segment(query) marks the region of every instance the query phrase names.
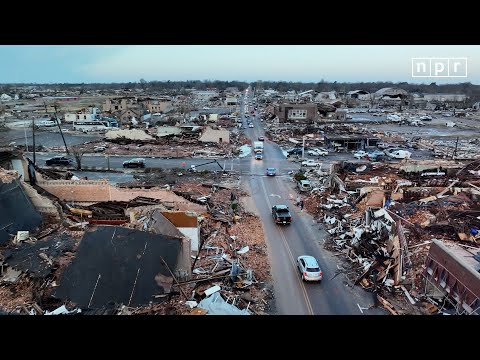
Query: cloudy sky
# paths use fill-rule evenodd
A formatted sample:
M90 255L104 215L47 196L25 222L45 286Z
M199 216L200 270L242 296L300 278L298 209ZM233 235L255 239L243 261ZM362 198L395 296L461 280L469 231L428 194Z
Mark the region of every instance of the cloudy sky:
M480 85L480 46L476 45L433 46L406 45L111 45L34 45L0 45L0 83L73 83L106 82L136 82L143 78L148 81L157 80L229 80L252 81L258 80L316 82L322 80L334 82L383 81L421 83L447 83L470 82ZM412 58L427 58L467 58L467 78L412 78Z

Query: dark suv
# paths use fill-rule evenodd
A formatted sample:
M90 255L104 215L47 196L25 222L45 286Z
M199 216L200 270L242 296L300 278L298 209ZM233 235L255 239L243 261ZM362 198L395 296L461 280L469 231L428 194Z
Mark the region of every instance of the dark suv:
M145 159L143 158L134 158L123 162L123 167L126 168L145 168Z
M55 165L66 166L70 165L73 162L72 159L61 156L56 156L46 160L46 165L49 166Z

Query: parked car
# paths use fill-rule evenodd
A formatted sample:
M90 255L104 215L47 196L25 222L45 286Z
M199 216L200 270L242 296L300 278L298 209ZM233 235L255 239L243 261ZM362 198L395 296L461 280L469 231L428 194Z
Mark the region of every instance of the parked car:
M316 149L311 149L306 152L310 155L315 156L324 156L328 155L328 151L324 149L318 148L314 148Z
M368 156L368 153L362 150L359 150L361 151L357 151L353 156L357 159L361 159L364 158Z
M302 153L302 148L292 148L294 149L290 149L286 151L288 155L301 155Z
M380 149L387 149L387 148L392 145L387 144L389 143L379 142L376 146Z
M397 150L393 151L389 151L387 152L387 156L397 159L410 159L410 158L412 154L411 152L404 150Z
M259 136L258 139L258 141L264 141L265 140L264 136Z
M145 168L145 159L143 158L134 158L123 162L123 167L126 168Z
M317 260L312 256L306 255L302 255L297 258L297 267L300 272L303 281L321 281L323 277L323 273L318 264Z
M94 147L93 151L96 152L102 152L106 150L106 147L104 146L98 146Z
M380 159L384 157L385 155L385 153L383 151L379 150L376 150L369 152L367 155L368 158L374 160Z
M266 171L266 175L269 176L276 176L277 170L276 168L267 168Z
M310 167L315 167L321 165L320 163L312 159L307 159L301 163L301 166Z
M60 166L67 166L69 165L74 161L70 158L69 158L62 156L55 156L51 158L46 160L46 165L49 166L57 165Z

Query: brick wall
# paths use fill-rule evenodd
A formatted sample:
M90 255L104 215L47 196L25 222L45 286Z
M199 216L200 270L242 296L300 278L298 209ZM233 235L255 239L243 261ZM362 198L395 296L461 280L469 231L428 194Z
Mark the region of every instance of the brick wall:
M122 189L109 185L108 181L102 180L83 180L79 181L59 180L50 180L48 181L41 181L37 184L54 195L65 201L86 202L117 201L129 201L139 196L154 198L166 202L172 202L175 206L174 210L183 211L189 211L201 214L206 212L206 207L198 204L193 203L177 195L170 191L162 189Z

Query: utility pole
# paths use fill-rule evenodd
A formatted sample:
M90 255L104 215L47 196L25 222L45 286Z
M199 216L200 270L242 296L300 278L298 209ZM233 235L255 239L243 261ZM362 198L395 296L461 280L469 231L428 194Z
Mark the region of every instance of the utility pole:
M303 134L302 139L302 159L304 159L305 143L305 137Z
M28 125L27 126L28 122L26 121L24 121L24 127L25 143L25 152L28 152L28 147L27 134L26 129Z
M455 146L455 149L453 154L452 159L456 157L457 153L459 138L457 135Z
M36 158L35 141L35 117L33 117L32 126L32 137L33 155L33 164L36 165Z
M55 120L57 124L61 135L63 140L64 145L66 150L66 154L69 155L69 153L67 145L61 128L60 123L58 120L57 113L57 105L58 104L54 103L55 115Z

